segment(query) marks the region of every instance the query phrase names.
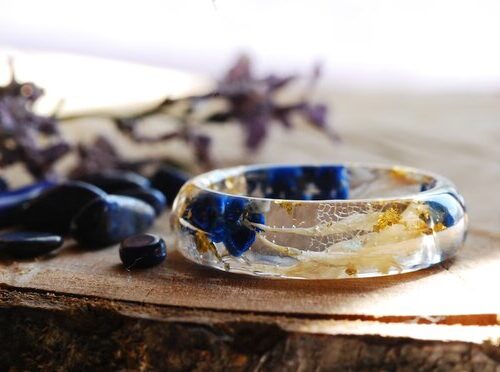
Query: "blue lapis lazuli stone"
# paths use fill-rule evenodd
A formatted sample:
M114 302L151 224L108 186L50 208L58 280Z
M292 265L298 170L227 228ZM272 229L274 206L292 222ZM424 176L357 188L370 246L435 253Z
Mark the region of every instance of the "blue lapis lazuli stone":
M223 218L225 210L226 196L204 193L200 193L193 201L190 206L189 211L191 215L191 220L194 225L204 231L210 234L214 242L218 242L222 241L224 230L224 222Z
M44 231L62 234L69 232L72 219L82 208L95 199L106 196L105 192L93 185L78 181L69 181L52 188L31 201L24 207L21 219L22 224L31 230Z
M9 187L7 182L4 178L0 177L0 192L7 191Z
M228 197L225 202L225 206L224 217L225 223L228 224L237 223L240 219L246 208L248 203L247 201L241 198L236 198Z
M457 219L460 215L460 211L458 209L459 204L457 200L453 196L449 194L442 194L440 195L435 195L429 200L425 202L429 207L431 215L435 223L441 222L444 226L449 227L455 225Z
M161 237L150 234L138 234L127 238L120 244L119 255L122 262L127 269L138 268L145 268L155 266L163 262L167 256L167 251L165 242Z
M279 166L257 171L251 171L246 175L247 191L249 195L253 195L258 188L263 192L263 196L269 198L299 200L319 200L348 199L349 195L349 174L346 167L338 165L339 166Z
M187 182L190 177L190 175L179 170L175 168L167 166L162 166L154 173L150 179L152 187L159 190L164 194L166 198L168 203L171 204L174 200L181 187Z
M151 188L134 188L132 189L121 190L116 194L120 195L132 197L143 201L150 205L154 209L157 216L161 215L167 204L167 200L163 193L158 190Z
M317 200L336 199L348 199L349 195L349 179L347 169L343 166L322 166L315 169L313 182L319 190L318 194L313 195L313 199Z
M267 169L267 191L265 196L269 198L290 199L299 200L304 199L303 170L301 167L289 166L282 166L284 167L279 167Z
M223 242L229 253L234 256L240 256L249 249L255 240L257 231L249 227L244 224L244 218L252 222L261 223L265 222L264 215L259 213L252 213L248 211L248 201L242 198L219 194L202 193L194 198L188 211L190 215L190 220L194 225L207 233L212 241L216 243Z
M11 256L18 258L26 258L33 257L45 254L60 247L63 243L63 237L49 233L28 231L12 231L6 233L0 234L0 252L4 252Z
M256 232L253 230L239 223L237 223L226 226L226 233L223 240L226 248L231 255L238 257L248 250L254 242L256 237Z
M108 170L99 172L87 174L78 180L93 185L110 194L120 194L120 191L134 189L144 189L150 187L150 181L146 178L136 173L128 171L112 170Z
M435 180L433 180L431 181L422 183L420 188L420 192L423 192L432 189L435 185L436 184Z
M98 197L85 206L81 210L73 219L71 225L71 233L74 239L84 246L90 248L95 248L108 246L116 243L130 236L142 233L148 229L153 225L155 218L155 213L153 208L148 204L138 199L125 196L112 195L108 195L103 197Z
M18 223L19 218L22 210L22 206L28 201L33 199L46 190L55 186L55 183L50 181L41 181L27 186L12 190L0 192L0 228Z

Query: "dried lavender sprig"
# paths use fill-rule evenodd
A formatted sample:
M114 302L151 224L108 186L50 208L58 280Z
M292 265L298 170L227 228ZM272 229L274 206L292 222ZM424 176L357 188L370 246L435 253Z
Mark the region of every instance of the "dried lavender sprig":
M277 103L274 96L297 78L296 76L283 76L272 75L262 78L256 78L253 73L250 59L246 56L241 56L219 83L215 90L206 94L184 97L177 99L166 98L156 105L136 114L124 117L107 114L97 116L106 117L116 123L118 129L136 142L163 142L181 138L185 139L194 137L184 134L185 128L153 137L147 137L138 133L137 127L144 118L161 113L168 114L169 109L176 104L186 102L190 105L183 117L178 118L181 124L186 123L198 103L208 101L214 98L225 99L229 106L228 110L215 113L203 119L200 124L235 121L241 124L246 136L245 144L248 149L255 150L262 144L267 135L269 125L274 121L280 122L284 127L289 128L293 127L291 117L297 113L303 117L313 126L325 132L333 139L338 139L338 135L327 126L327 106L320 104L313 104L308 101L307 96L311 95L321 74L319 66L314 68L301 100L297 103L285 105Z
M245 134L245 147L254 151L260 147L267 136L269 127L272 122L279 122L286 128L293 128L292 116L299 114L303 117L314 127L327 133L334 139L339 138L327 125L327 106L320 104L312 104L308 99L312 92L320 75L320 69L315 67L301 100L295 103L284 105L277 102L274 95L296 80L296 76L282 76L272 75L262 78L255 78L251 62L247 56L241 56L219 83L216 89L206 94L183 97L176 99L166 98L154 106L133 115L122 116L105 113L88 113L81 115L61 117L57 120L55 115L44 117L33 114L32 104L43 94L42 90L31 83L19 84L12 73L12 82L5 87L0 87L0 129L14 122L16 130L9 132L2 129L0 139L0 165L22 162L35 178L40 178L50 173L55 162L71 150L59 133L58 122L82 118L100 117L109 119L115 124L118 130L137 143L166 142L177 139L185 141L192 149L197 162L206 169L213 165L210 154L211 137L199 131L199 124L209 124L225 122L235 122L240 124ZM175 104L188 103L188 107L177 119L178 129L153 137L142 135L137 128L143 120L153 115L162 114L173 116L169 111ZM105 167L122 167L133 166L124 162L108 140L106 145L100 144L106 151L97 151L97 156L89 156L92 152L81 143L77 147L81 162L76 171L94 167L98 163L98 169ZM223 99L228 103L229 109L215 113L194 124L191 115L196 109L197 103L209 101L214 98ZM52 136L53 143L42 149L36 144L39 136Z
M43 94L43 90L32 83L20 83L16 79L12 61L8 61L11 71L11 81L5 86L0 88L0 167L20 163L24 164L25 168L36 178L40 178L53 176L52 167L57 160L70 151L70 145L63 139L58 127L55 115L44 116L34 113L33 105Z

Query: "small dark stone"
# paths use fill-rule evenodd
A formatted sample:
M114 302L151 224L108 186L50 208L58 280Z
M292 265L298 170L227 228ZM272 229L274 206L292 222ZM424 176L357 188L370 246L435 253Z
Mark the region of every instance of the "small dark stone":
M187 174L174 168L167 166L161 166L151 177L151 186L159 190L164 194L167 199L167 202L171 205L180 189L189 179L191 177Z
M9 188L8 184L6 180L4 178L0 177L0 192L7 191Z
M71 181L53 188L42 194L35 199L29 202L24 208L22 219L23 225L34 230L44 231L63 234L68 232L70 228L70 224L74 216L86 205L95 199L105 197L106 193L100 189L92 185L77 181Z
M124 240L121 244L119 251L120 258L123 264L127 269L138 268L145 268L157 265L164 261L167 256L166 244L163 239L155 235L149 234L138 234L130 237Z
M150 205L154 209L157 216L161 214L165 208L167 203L166 199L163 193L156 189L150 188L135 188L133 189L129 189L117 192L119 193L117 194L131 197L136 198L145 202Z
M29 258L45 254L58 248L63 244L63 239L61 236L43 232L17 231L5 233L0 235L0 252L4 252L11 256L18 258Z
M148 188L150 185L150 181L146 178L134 172L114 170L109 170L101 172L89 174L82 177L78 180L89 183L111 194L120 194L120 191L138 188Z
M14 225L19 223L20 217L22 213L24 203L37 197L41 193L49 188L54 187L54 183L49 181L42 181L37 183L13 190L0 192L0 227L5 227Z
M110 195L96 199L83 208L74 218L71 225L71 232L74 238L82 245L91 248L105 247L119 242L128 237L145 231L154 224L155 214L154 209L146 203L138 199L125 196Z

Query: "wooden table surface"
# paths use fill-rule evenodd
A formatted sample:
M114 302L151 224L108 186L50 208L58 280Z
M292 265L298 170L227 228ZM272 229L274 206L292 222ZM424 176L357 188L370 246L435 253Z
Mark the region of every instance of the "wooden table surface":
M464 343L469 348L488 346L480 351L485 366L494 367L499 360L500 326L500 187L500 94L462 94L356 93L323 91L320 96L333 104L333 121L342 138L342 143L333 144L321 134L305 128L290 133L275 127L270 140L258 155L250 159L254 162L309 162L371 161L415 166L443 174L454 181L465 198L470 218L470 231L466 244L455 259L419 272L382 278L314 281L268 280L223 273L197 266L183 259L174 249L168 227L167 214L157 221L154 230L165 236L169 247L169 258L163 265L149 270L127 272L120 264L116 247L95 251L84 251L70 241L56 254L35 260L0 262L0 306L6 309L15 308L64 311L89 306L106 309L112 307L113 311L127 317L165 322L185 322L203 324L246 322L278 326L284 330L295 334L400 337L416 340ZM215 146L219 164L231 165L248 159L233 140L230 147L223 144L240 134L236 128L218 129ZM86 121L67 125L68 134L90 138L94 133L112 132L102 121ZM172 151L183 158L182 148L174 145L170 150L143 148L131 150L141 154L157 151ZM124 149L132 149L123 138L115 140ZM14 177L20 170L8 170L8 177Z

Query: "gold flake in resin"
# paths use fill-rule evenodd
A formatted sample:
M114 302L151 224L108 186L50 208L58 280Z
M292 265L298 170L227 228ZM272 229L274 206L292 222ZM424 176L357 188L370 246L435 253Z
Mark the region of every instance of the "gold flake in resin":
M195 234L195 243L199 252L202 253L211 253L220 260L221 258L214 244L211 242L206 234L198 230Z
M428 226L427 223L421 220L420 219L412 228L415 233L418 233L426 235L430 235L433 233L433 229Z
M443 223L440 222L436 224L433 228L433 229L435 232L439 232L445 230L446 228Z
M246 192L247 187L245 178L241 176L232 176L225 179L224 184L224 191L230 194L238 195L245 194Z
M396 208L392 207L385 211L386 212L381 213L377 220L377 222L373 227L373 231L375 232L379 232L383 230L392 225L400 223L402 219L401 214Z
M415 183L416 180L412 176L407 170L397 167L393 167L390 171L389 173L391 177L399 182L406 184L411 184Z
M286 211L290 216L293 215L293 214L295 207L299 206L303 203L296 203L289 201L283 201L279 200L281 201L276 201L275 204L282 208L286 210Z

